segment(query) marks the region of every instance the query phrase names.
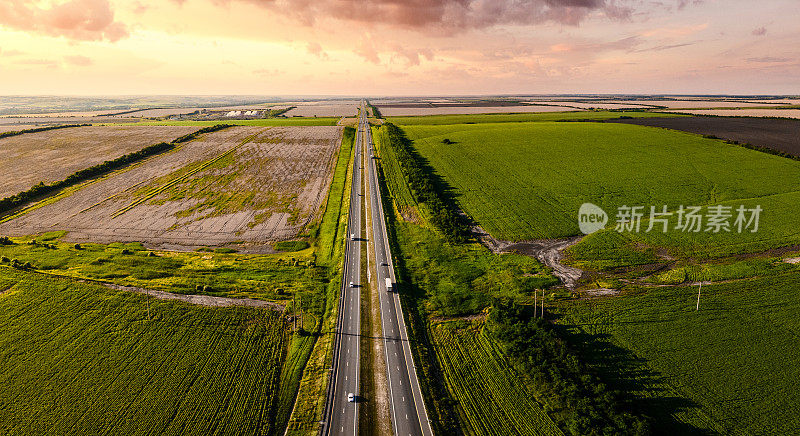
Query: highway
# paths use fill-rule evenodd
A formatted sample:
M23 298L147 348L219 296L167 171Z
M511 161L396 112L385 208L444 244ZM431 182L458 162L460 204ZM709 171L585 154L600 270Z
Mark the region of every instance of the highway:
M320 434L325 435L358 435L358 405L360 358L360 325L361 249L362 241L361 164L363 136L363 128L357 130L352 173L352 180L343 272L336 331L333 347L332 365L325 409ZM356 402L348 402L348 396L352 392L355 396ZM352 238L353 233L357 238Z
M392 427L396 436L433 436L422 395L413 360L396 283L391 254L385 224L385 218L375 163L373 157L373 142L370 128L364 116L361 121L365 127L363 141L366 146L368 191L371 212L372 232L369 236L372 240L377 271L377 281L380 297L381 319L391 403ZM393 284L393 291L387 293L386 278ZM366 107L362 104L362 114L366 113Z

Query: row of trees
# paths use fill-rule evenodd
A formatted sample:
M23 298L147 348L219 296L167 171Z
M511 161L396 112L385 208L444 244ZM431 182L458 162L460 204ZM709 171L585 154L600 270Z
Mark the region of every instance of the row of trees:
M162 153L173 148L176 144L189 141L201 134L217 131L231 126L229 125L221 124L202 128L197 131L179 138L169 143L163 142L146 147L136 152L130 153L94 166L80 170L72 174L65 179L48 184L41 182L27 190L0 200L0 213L6 213L39 197L52 194L66 188L117 169L151 156Z
M530 377L540 400L567 432L574 435L647 435L651 432L649 422L646 418L630 411L630 406L623 402L619 393L609 389L570 351L565 340L561 338L552 325L542 319L533 316L531 307L519 305L513 302L496 300L486 323L487 332L503 346L505 352L514 364Z
M455 206L439 189L433 178L431 170L425 165L422 159L414 149L412 143L398 127L390 123L386 123L380 128L386 130L389 143L397 157L401 170L412 193L418 203L424 203L430 212L429 222L444 234L447 239L452 242L465 242L469 236L469 228L464 217L460 214Z
M37 128L27 129L15 131L9 131L0 133L0 139L4 138L23 134L28 133L33 133L45 131L65 128L90 126L92 124L70 124L68 125L64 125L50 126Z

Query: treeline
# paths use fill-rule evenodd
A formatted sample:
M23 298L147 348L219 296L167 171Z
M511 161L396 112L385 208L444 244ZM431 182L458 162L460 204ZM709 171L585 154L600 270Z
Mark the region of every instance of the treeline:
M281 109L269 109L265 111L264 112L264 117L267 118L273 118L278 117L295 108L297 107L295 106L289 106L289 107Z
M462 242L468 239L469 233L469 228L463 216L459 214L454 204L446 199L443 193L439 192L430 171L414 149L412 143L400 128L390 123L386 123L380 128L385 130L389 143L398 159L401 170L415 200L419 203L424 203L429 210L431 215L429 220L433 226L443 233L450 242Z
M71 186L125 166L143 159L172 149L176 144L188 141L203 133L214 132L231 126L221 124L203 128L193 133L181 137L169 143L163 142L146 147L136 152L130 153L94 166L80 170L72 174L65 179L48 184L41 182L27 190L0 200L0 213L6 213L39 197L49 195Z
M644 417L631 412L628 405L621 400L619 393L609 389L569 350L567 345L550 324L540 318L532 316L531 307L497 300L494 304L486 324L488 333L500 343L506 354L516 366L529 376L539 397L550 414L568 434L585 436L598 435L647 435L651 433L649 421Z
M217 124L217 125L205 127L198 130L194 132L180 137L176 139L170 143L175 144L186 142L194 139L198 136L202 134L214 132L233 126L229 124Z
M68 125L63 125L51 126L29 129L20 130L16 131L9 131L0 133L0 139L4 138L23 134L28 133L33 133L64 128L77 127L91 126L91 124L70 124Z
M382 117L382 115L377 107L373 105L369 102L367 102L367 104L371 109L375 118L381 119Z

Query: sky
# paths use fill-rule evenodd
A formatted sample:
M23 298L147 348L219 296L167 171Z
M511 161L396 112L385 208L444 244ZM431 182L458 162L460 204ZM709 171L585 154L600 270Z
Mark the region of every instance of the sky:
M583 93L685 94L800 94L800 2L792 0L219 0L0 0L0 95L137 95L141 94L352 95L455 95Z

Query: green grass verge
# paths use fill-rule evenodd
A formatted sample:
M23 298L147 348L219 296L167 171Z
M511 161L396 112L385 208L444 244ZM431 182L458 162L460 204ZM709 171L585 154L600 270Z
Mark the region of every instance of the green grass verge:
M420 116L386 117L387 121L397 125L405 126L410 125L432 125L498 123L544 121L571 121L616 119L622 117L646 118L653 117L674 117L687 115L637 111L573 111L567 112L521 113L476 114L466 115L436 115Z
M800 375L800 353L796 345L799 340L800 324L797 315L800 305L800 271L778 272L762 278L703 286L699 311L695 311L698 287L633 288L621 296L562 304L559 308L559 324L571 329L581 347L582 360L596 366L615 387L637 397L636 403L656 419L660 434L700 434L708 432L723 434L797 434L800 430L800 391L796 388Z
M110 123L107 125L140 125L144 126L149 125L180 126L212 126L223 122L226 124L242 126L335 126L339 120L339 117L291 117L287 118L276 118L245 120L227 120L221 121L217 120L207 121L191 121L193 120L177 121L168 120L162 121L143 121L135 123L127 123L123 124L117 123Z
M653 246L666 247L678 254L704 256L754 251L800 242L797 230L796 204L800 203L800 162L761 153L688 133L620 124L540 122L536 123L427 126L406 126L405 130L419 152L453 189L461 207L493 236L508 240L564 237L578 234L577 211L583 202L592 202L606 210L613 228L617 207L622 205L667 206L674 211L680 205L760 206L764 209L758 233L725 233L643 232L625 237ZM444 138L450 139L454 144L442 144Z
M286 351L286 331L280 313L269 310L237 308L209 308L153 299L147 304L145 295L108 289L104 287L0 267L0 385L0 432L11 434L169 434L173 433L216 434L241 433L279 435L284 431L275 425L280 378Z

